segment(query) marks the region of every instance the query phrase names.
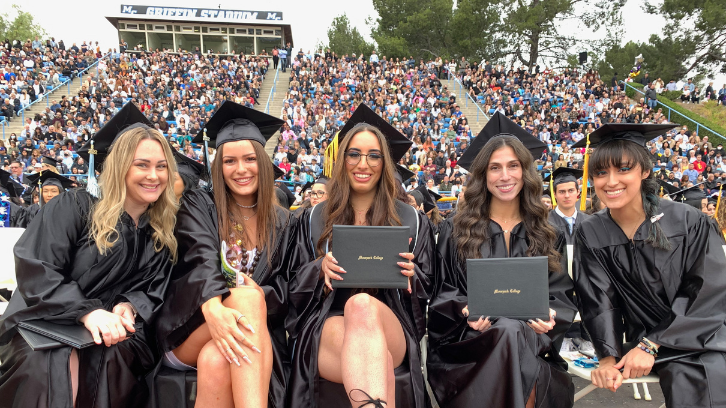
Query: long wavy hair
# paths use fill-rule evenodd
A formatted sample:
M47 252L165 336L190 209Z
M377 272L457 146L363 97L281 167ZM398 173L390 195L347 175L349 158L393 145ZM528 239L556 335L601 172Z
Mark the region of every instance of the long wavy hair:
M383 158L381 163L383 167L381 176L376 187L376 193L373 203L365 216L369 226L400 226L401 222L395 208L395 204L399 194L400 186L394 175L396 170L387 141L378 128L368 124L363 123L355 126L345 135L343 140L340 144L331 179L327 185L328 193L328 205L324 206L323 218L325 222L321 236L317 243L316 249L319 256L325 255L326 242L332 237L332 225L353 225L355 221L355 213L350 203L351 187L346 167L345 153L354 137L358 134L367 131L375 135L379 141Z
M103 164L103 170L99 179L99 185L101 192L101 197L92 208L89 215L91 225L90 230L91 236L102 256L113 246L118 239L118 233L117 226L120 218L125 211L123 206L126 198L126 176L133 162L138 145L144 140L153 140L160 144L167 162L168 181L166 187L156 202L152 203L147 210L152 231L155 252L159 252L164 248L168 248L173 263L177 258L177 242L174 231L178 206L173 187L176 175L177 168L175 160L168 143L158 131L147 127L136 127L121 134L112 145L109 153Z
M595 174L599 171L614 167L618 168L623 167L635 168L639 166L642 172L649 171L649 176L642 180L640 189L646 220L659 214L660 199L658 195L658 183L654 174L652 162L646 149L632 142L625 140L613 140L596 147L590 158L588 171L590 175ZM648 236L645 242L658 249L670 250L671 246L669 241L658 222L653 222L650 227Z
M509 135L501 135L490 140L474 159L470 171L471 177L468 181L464 196L464 201L459 203L454 220L454 234L457 245L457 254L462 265L468 259L476 259L481 257L480 249L482 244L490 239L489 228L492 196L487 187L487 173L490 160L495 151L507 147L512 148L522 167L523 187L519 194L519 211L526 230L528 241L527 256L548 256L548 269L557 272L561 271L560 260L561 255L555 249L557 234L555 229L548 221L548 210L541 201L542 189L542 181L533 164L533 159L529 151L516 137Z
M257 242L261 250L265 248L272 248L276 238L277 211L274 206L278 205L274 183L274 171L273 166L261 144L251 141L257 160L258 174L257 207ZM241 212L224 180L223 169L223 158L226 144L222 144L217 150L211 171L214 201L217 209L218 231L220 241L229 241L233 234L237 236L235 227L236 223L242 226L241 237L247 249L251 249L244 231L244 222ZM270 250L267 255L269 261L272 255Z

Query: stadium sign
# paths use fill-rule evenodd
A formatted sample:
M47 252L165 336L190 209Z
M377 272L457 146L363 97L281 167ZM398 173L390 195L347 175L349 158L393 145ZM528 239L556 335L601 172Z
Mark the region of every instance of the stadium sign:
M181 18L191 18L207 20L211 22L229 22L259 20L266 20L278 21L282 20L283 12L255 11L232 10L216 9L199 9L193 8L171 7L140 6L134 5L121 5L121 14L131 15L160 17Z

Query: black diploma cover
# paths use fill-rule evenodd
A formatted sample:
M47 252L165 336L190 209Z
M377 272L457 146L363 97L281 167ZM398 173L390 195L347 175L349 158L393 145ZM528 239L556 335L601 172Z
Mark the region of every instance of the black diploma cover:
M92 334L84 326L74 325L64 325L42 320L32 320L18 323L18 330L24 338L33 349L46 349L60 347L64 344L78 349L82 349L91 346L95 344Z
M482 317L503 317L520 320L539 319L550 321L549 308L548 257L513 257L507 258L473 259L467 261L467 284L469 316L468 320L475 321Z
M344 281L332 280L332 288L365 288L408 289L408 278L401 273L402 269L396 262L407 261L398 254L409 252L409 227L383 226L359 226L333 225L333 254L338 263L347 273L341 275Z

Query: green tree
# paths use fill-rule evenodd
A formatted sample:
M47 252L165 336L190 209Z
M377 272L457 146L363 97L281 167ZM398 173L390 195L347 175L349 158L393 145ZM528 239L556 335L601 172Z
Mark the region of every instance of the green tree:
M359 54L369 55L374 48L374 45L365 40L357 28L351 27L350 22L346 14L344 14L334 18L327 32L328 36L328 43L327 47L333 52L340 56L354 53Z
M452 52L449 56L458 57L464 57L478 61L485 59L495 61L506 56L506 40L498 34L501 28L502 21L501 16L504 10L504 4L499 0L459 0L451 22Z
M726 73L726 8L726 0L663 0L657 5L646 3L645 10L649 13L661 15L666 18L667 23L663 30L664 36L661 41L650 41L662 53L670 52L667 47L675 47L680 51L688 52L685 61L688 61L678 73L677 80L693 73L699 73L709 75L719 72Z
M28 39L34 40L36 36L41 39L47 35L46 31L39 25L35 23L32 13L23 11L18 5L14 4L11 6L17 14L12 20L8 13L0 14L0 38L5 39L24 41Z

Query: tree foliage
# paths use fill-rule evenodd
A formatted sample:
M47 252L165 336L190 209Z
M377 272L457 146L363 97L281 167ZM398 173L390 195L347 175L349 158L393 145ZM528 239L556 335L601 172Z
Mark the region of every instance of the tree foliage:
M483 59L495 61L507 56L507 44L505 39L498 34L502 21L501 16L505 8L504 4L499 0L459 0L453 14L451 26L453 52L450 56L463 56L468 59L483 60Z
M339 55L343 55L355 53L359 54L369 55L374 48L373 44L367 42L357 28L351 27L350 22L346 14L335 17L328 31L328 47L333 52Z
M650 41L661 53L669 53L668 47L675 47L679 50L685 52L687 62L679 73L678 79L694 73L711 74L718 72L726 73L726 0L663 0L659 5L646 4L645 10L651 13L661 15L666 18L667 24L663 31L664 38L660 41Z
M23 11L18 5L13 4L12 7L16 15L12 20L7 12L0 15L0 38L5 39L24 41L28 39L34 40L36 36L41 39L47 35L46 31L39 25L35 23L32 13Z

